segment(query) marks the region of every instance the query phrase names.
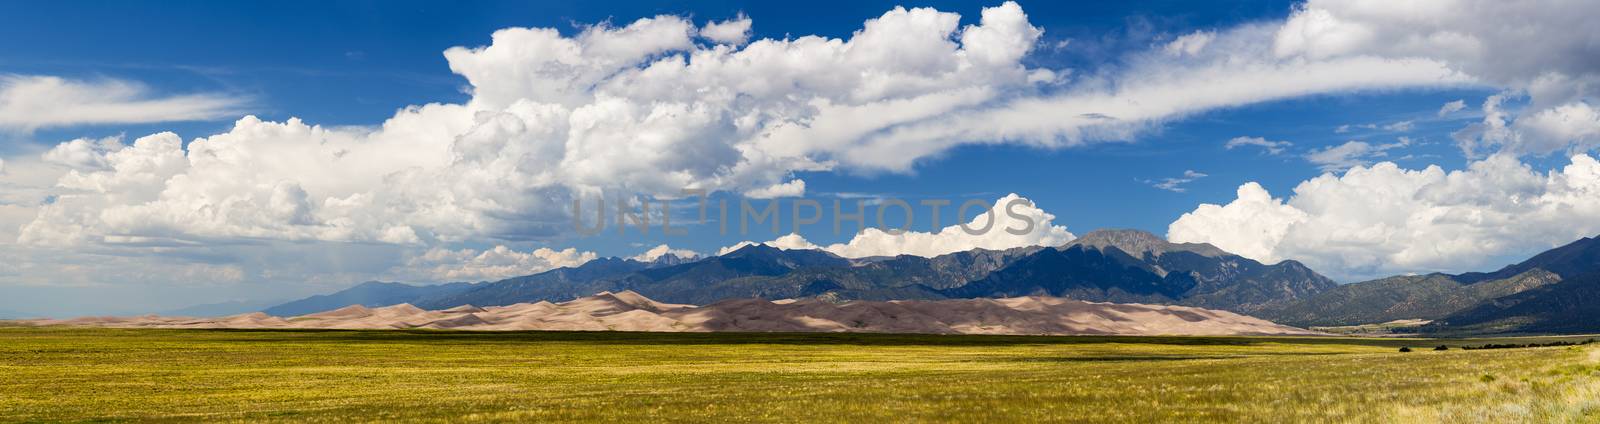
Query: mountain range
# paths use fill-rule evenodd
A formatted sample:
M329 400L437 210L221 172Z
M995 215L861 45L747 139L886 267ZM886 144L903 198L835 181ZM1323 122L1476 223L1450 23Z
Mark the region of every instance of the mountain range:
M968 284L940 291L945 295L956 298L991 297L1043 294L1095 301L1176 304L1251 313L1265 308L1300 300L1337 286L1335 282L1292 260L1270 265L1229 253L1208 244L1171 243L1150 233L1132 230L1104 230L1089 233L1061 247L1040 250Z
M602 292L630 291L669 303L704 305L735 298L792 299L812 298L830 302L901 300L926 300L1052 296L1096 302L1167 304L1231 311L1298 326L1345 326L1418 319L1431 322L1416 330L1437 333L1543 333L1600 331L1600 240L1585 238L1492 272L1395 276L1341 286L1292 259L1269 265L1236 255L1208 244L1172 243L1145 231L1103 230L1089 233L1062 246L963 251L930 258L909 255L847 259L821 250L786 250L758 244L704 259L666 255L650 262L617 258L596 259L581 265L497 281L426 286L370 282L334 294L311 297L264 310L274 316L295 316L353 305L376 307L407 303L428 309L569 301Z
M1600 239L1584 238L1495 271L1483 273L1409 275L1391 277L1339 286L1303 300L1274 306L1257 311L1257 316L1292 325L1309 326L1344 326L1414 319L1432 321L1417 330L1433 333L1564 333L1600 331L1600 254Z
M371 281L338 292L326 295L317 295L264 309L260 311L275 316L296 316L330 310L352 305L379 307L412 302L417 299L438 296L443 296L472 288L481 283L453 283L418 286L399 283Z
M664 302L704 305L731 298L815 298L828 301L869 300L928 300L1046 295L1100 302L1137 302L1192 306L1246 313L1302 299L1337 286L1334 282L1291 260L1269 265L1228 253L1209 244L1173 244L1152 234L1133 230L1094 231L1063 246L963 251L930 258L909 255L848 259L820 250L784 250L756 243L726 254L694 260L668 255L651 262L617 258L598 259L578 266L491 282L423 286L370 282L339 293L314 297L267 309L266 314L293 316L355 304L371 307L409 303L428 309L445 309L467 305L494 306L543 301L562 302L602 292L633 291Z

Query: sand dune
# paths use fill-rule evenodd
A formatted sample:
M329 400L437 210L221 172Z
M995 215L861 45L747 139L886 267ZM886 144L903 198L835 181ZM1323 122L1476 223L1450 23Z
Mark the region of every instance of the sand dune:
M356 305L325 312L285 318L256 313L217 318L166 317L151 315L132 317L90 317L60 320L31 320L32 324L136 328L258 328L532 330L697 332L722 331L782 332L858 332L952 334L1151 335L1312 335L1321 334L1230 312L1182 306L1100 303L1049 297L923 301L859 301L837 304L814 299L785 300L731 299L704 306L661 303L630 291L615 293L606 292L562 303L541 302L482 308L469 305L431 312L408 304L371 308Z

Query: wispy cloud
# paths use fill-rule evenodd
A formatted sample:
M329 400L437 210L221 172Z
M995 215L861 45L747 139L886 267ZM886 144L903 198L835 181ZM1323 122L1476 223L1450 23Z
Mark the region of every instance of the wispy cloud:
M1414 127L1414 121L1410 120L1396 122L1383 126L1385 130L1393 132L1410 132Z
M1341 125L1335 128L1334 132L1338 134L1348 133L1354 130L1360 129L1372 131L1380 130L1393 133L1402 133L1411 131L1415 126L1415 120L1406 120L1383 124L1374 123L1356 124L1347 124Z
M1309 162L1318 165L1319 169L1325 172L1336 172L1359 166L1367 166L1379 158L1387 157L1389 151L1412 145L1412 140L1407 137L1399 137L1395 143L1373 144L1362 141L1348 141L1342 144L1312 151L1305 156Z
M1293 144L1287 141L1270 141L1260 137L1248 137L1240 136L1229 140L1225 144L1226 150L1232 150L1239 147L1254 146L1264 149L1266 153L1273 155L1277 155L1282 153Z
M163 96L154 95L148 87L138 82L116 79L76 80L52 76L0 74L0 129L30 131L41 128L102 124L130 124L218 119L240 114L249 100L245 97L214 93L206 93Z
M1184 185L1209 175L1192 170L1187 170L1179 177L1170 177L1157 180L1144 180L1145 183L1159 189L1181 193L1186 191Z
M1437 113L1440 118L1451 113L1465 109L1466 106L1464 100L1458 100L1460 99L1443 104Z

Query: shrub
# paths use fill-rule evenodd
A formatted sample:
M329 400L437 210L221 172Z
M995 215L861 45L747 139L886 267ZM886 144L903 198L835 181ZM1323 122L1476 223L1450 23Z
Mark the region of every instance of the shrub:
M1571 346L1578 346L1596 343L1596 339L1591 338L1583 341L1553 341L1545 343L1536 343L1516 344L1512 343L1504 344L1486 344L1478 346L1462 346L1461 348L1466 350L1477 349L1500 349L1523 348L1546 347Z
M1449 349L1449 347L1445 345L1440 345L1433 349L1436 351L1445 351Z
M1398 351L1403 353L1406 352L1411 352L1412 350L1408 347L1401 347Z

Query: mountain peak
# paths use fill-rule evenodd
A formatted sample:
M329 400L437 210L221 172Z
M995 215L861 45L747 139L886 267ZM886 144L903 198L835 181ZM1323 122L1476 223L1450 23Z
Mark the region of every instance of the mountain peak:
M1100 249L1114 247L1133 256L1142 256L1148 253L1155 257L1166 253L1181 251L1193 253L1209 257L1218 257L1231 255L1229 253L1209 244L1201 243L1172 243L1157 235L1146 231L1131 229L1103 229L1090 232L1067 244L1066 246L1078 245Z
M354 288L377 288L403 286L410 286L409 284L394 282L374 281L366 281L351 287Z
M668 252L661 255L647 262L651 265L658 266L669 266L682 264L696 261L700 259L700 257L694 256L680 256L674 253Z
M781 249L761 243L751 243L721 256L730 257L739 257L755 255L764 255L781 254Z
M1165 239L1157 235L1146 231L1134 229L1098 229L1085 234L1077 240L1088 240L1127 241L1147 243L1166 243Z

